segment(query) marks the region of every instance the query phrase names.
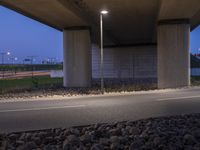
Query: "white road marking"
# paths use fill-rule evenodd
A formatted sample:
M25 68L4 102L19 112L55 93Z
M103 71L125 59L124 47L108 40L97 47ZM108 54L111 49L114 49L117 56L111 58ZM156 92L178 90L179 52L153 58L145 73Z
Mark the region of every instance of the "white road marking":
M200 95L196 95L198 96L194 96L182 97L175 97L169 98L159 99L156 101L162 101L175 100L187 99L194 98L200 98Z
M85 105L70 105L72 106L68 106L56 107L51 107L41 108L37 108L23 109L18 109L8 110L4 110L0 111L0 113L14 112L18 112L31 111L47 110L56 109L72 108L78 108L87 106Z

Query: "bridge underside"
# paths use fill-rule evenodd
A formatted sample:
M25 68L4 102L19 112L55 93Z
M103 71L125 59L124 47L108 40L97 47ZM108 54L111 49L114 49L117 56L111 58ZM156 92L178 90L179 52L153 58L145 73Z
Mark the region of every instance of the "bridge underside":
M188 86L190 77L189 70L189 32L197 27L200 23L200 0L144 0L33 0L22 0L18 1L14 0L0 0L0 4L6 7L14 10L20 13L64 32L64 38L65 63L64 71L66 69L65 86L89 86L91 81L90 79L91 75L91 64L89 51L92 43L99 43L99 11L106 8L110 13L104 17L105 35L105 46L110 47L119 47L128 46L132 47L140 45L144 46L153 45L157 45L157 64L158 87L163 88L184 86ZM82 78L80 79L74 74L82 74ZM76 55L80 52L85 54L83 55ZM69 56L74 59L68 59ZM66 73L71 71L72 74ZM84 68L85 70L79 69ZM82 46L77 46L78 44Z

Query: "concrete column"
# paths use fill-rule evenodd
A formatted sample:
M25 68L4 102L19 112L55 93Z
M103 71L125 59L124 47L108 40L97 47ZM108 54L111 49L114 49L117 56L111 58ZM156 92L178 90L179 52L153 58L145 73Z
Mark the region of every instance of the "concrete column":
M158 88L175 88L179 87L188 86L190 85L190 54L189 50L190 36L190 26L189 22L184 20L182 21L178 20L180 21L168 21L160 22L158 26L158 79Z
M67 87L90 87L91 85L92 72L91 69L91 44L90 33L88 29L76 30L72 29L74 30L65 30L63 31L64 55L64 62L63 66L64 74L64 86Z

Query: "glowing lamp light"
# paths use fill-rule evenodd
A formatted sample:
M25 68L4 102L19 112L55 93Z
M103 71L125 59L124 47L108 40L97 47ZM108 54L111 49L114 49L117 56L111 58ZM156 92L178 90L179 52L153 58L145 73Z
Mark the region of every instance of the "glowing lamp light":
M107 10L103 10L102 9L101 14L106 15L104 14L108 14L108 11Z

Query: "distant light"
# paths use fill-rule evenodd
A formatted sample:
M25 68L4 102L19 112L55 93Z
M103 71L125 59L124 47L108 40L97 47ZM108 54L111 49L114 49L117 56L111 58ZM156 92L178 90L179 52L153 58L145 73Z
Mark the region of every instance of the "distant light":
M7 52L7 55L10 55L10 52Z
M108 11L107 10L103 10L102 9L101 14L108 14Z
M17 59L19 58L15 57L15 61L19 60Z

